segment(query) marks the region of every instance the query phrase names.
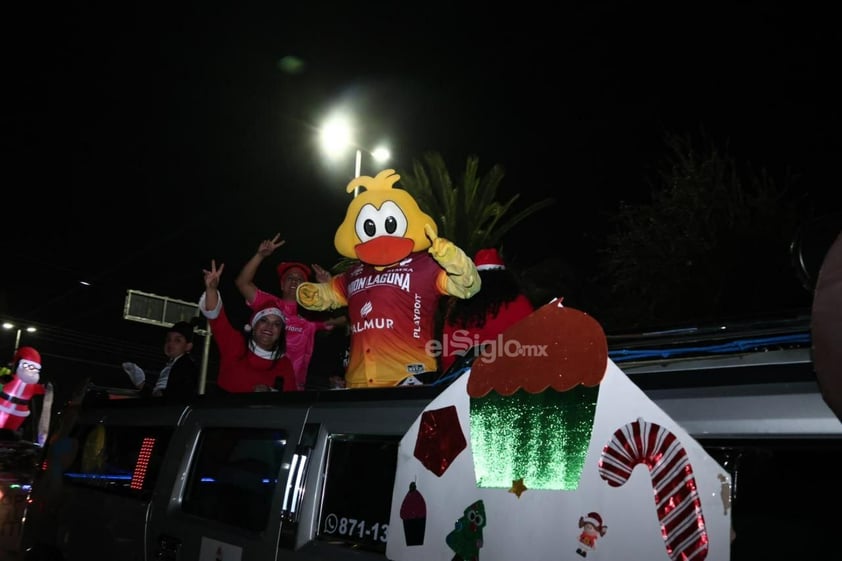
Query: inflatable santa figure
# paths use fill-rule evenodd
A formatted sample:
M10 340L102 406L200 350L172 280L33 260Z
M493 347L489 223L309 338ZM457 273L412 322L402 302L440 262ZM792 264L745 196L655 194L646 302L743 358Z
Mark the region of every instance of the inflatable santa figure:
M20 347L16 353L14 359L14 375L11 381L3 385L0 391L0 428L14 430L18 430L30 412L29 404L32 397L37 394L44 394L44 388L40 383L41 357L37 350L31 347Z

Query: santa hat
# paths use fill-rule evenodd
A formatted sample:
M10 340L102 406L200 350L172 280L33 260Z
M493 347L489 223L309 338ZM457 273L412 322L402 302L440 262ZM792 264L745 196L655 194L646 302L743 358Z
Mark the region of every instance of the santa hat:
M593 525L597 530L600 530L602 526L602 521L601 517L598 513L594 512L589 512L586 516L582 517L580 525L589 524Z
M41 358L39 353L35 348L24 346L26 347L20 347L15 354L14 359L15 364L20 360L27 360L34 363L41 364Z
M280 317L284 323L286 320L284 314L280 309L270 304L263 308L254 312L251 317L248 324L243 328L247 331L251 331L259 320L264 317L270 315L275 315Z
M304 274L306 279L311 278L312 272L310 268L306 265L302 263L296 262L281 262L277 267L277 274L280 281L283 282L283 279L287 272L291 270L296 268L301 270Z
M480 249L476 254L474 258L474 263L478 271L489 270L503 270L506 268L503 260L496 249L492 248L487 249Z

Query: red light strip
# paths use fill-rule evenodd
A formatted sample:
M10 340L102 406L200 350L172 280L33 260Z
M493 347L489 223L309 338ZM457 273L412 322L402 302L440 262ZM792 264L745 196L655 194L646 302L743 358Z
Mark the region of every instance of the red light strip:
M141 490L146 476L151 455L156 439L152 437L145 437L142 442L131 480L130 488L136 490Z

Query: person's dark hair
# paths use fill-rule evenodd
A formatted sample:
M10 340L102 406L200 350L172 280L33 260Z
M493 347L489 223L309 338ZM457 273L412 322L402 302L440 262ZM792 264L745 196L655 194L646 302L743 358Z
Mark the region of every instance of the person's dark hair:
M197 318L192 318L191 321L181 321L177 322L166 331L169 332L175 332L181 334L188 342L192 342L194 337L194 327L197 323Z
M479 272L482 284L480 290L473 297L466 299L452 298L447 311L446 320L454 326L463 328L470 326L483 327L485 323L487 315L496 315L503 304L513 301L522 292L514 274L509 269L490 269Z
M274 364L284 356L286 349L286 324L282 319L280 333L278 340L273 348L269 350L271 357L272 364L270 366L270 370ZM246 331L248 339L247 343L250 350L252 353L256 347L257 349L257 344L254 339L254 329Z

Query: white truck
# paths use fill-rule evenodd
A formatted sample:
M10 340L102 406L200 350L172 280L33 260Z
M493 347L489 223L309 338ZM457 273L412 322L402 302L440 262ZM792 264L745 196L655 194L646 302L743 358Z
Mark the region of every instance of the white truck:
M168 405L153 399L96 400L62 413L29 499L21 545L25 561L159 561L386 560L399 441L424 410L447 385L406 388L236 395L214 398L203 396L186 406ZM835 552L839 514L838 458L842 447L842 425L823 401L813 374L806 320L798 319L781 323L703 330L695 329L609 339L609 355L644 393L704 447L731 476L731 520L736 536L730 547L730 559L794 559Z

